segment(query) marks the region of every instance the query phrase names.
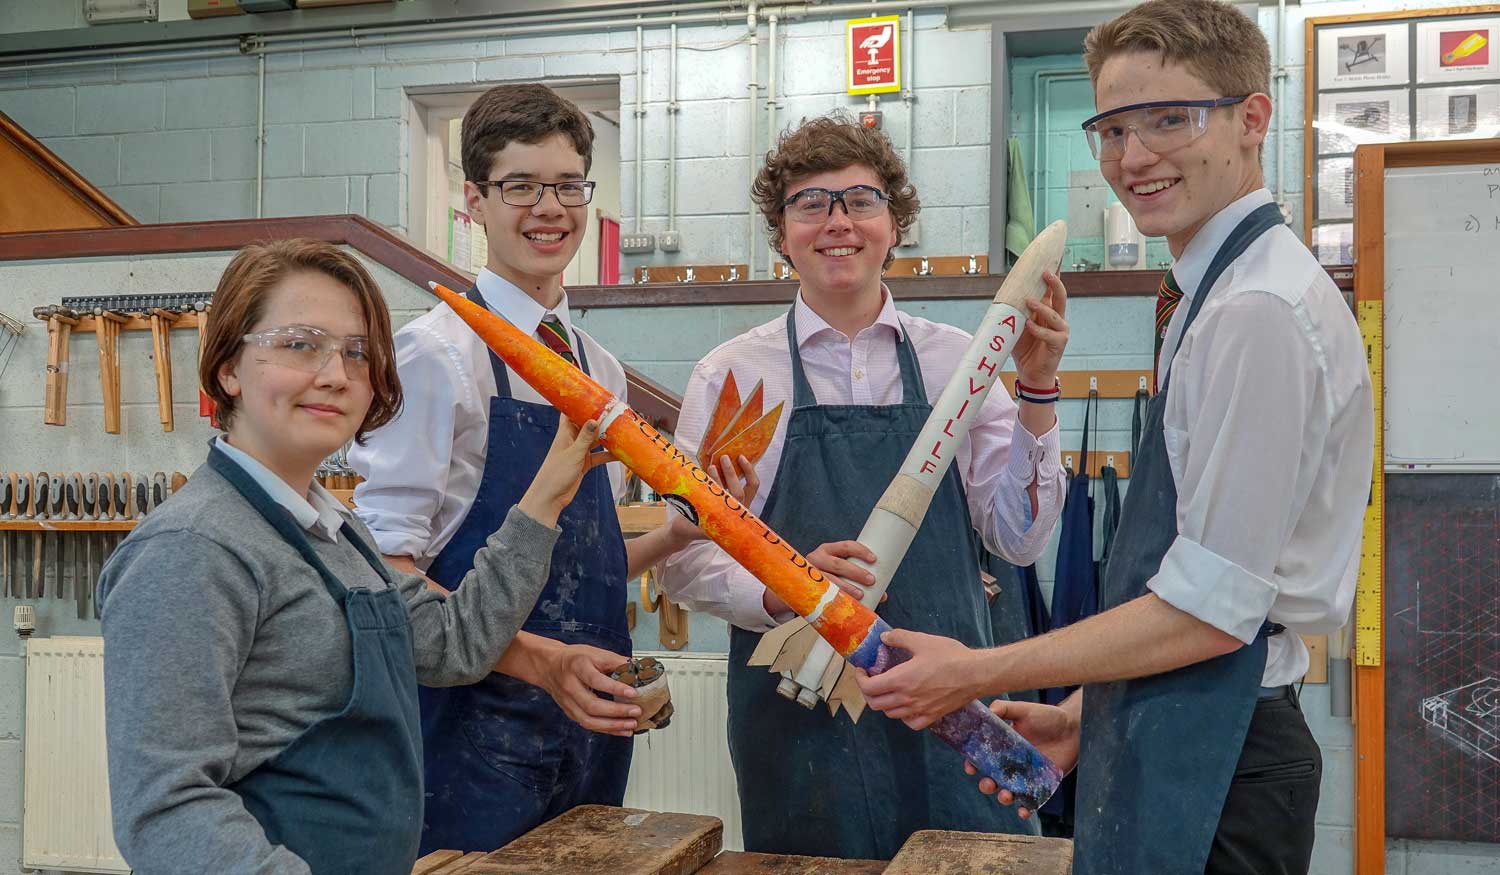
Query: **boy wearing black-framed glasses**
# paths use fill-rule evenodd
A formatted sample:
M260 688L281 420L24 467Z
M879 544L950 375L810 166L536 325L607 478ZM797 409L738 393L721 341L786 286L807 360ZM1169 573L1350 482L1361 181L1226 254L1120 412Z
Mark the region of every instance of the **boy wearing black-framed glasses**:
M910 662L861 684L872 706L921 727L974 696L1021 689L1083 684L1061 707L1004 702L993 707L1060 765L1078 764L1074 873L1277 874L1309 871L1322 758L1301 711L1294 684L1308 669L1309 655L1298 635L1333 631L1349 619L1373 459L1373 395L1358 329L1336 286L1286 223L1263 182L1259 156L1271 115L1268 45L1258 26L1232 6L1212 0L1153 0L1093 29L1084 45L1099 114L1083 125L1104 176L1145 234L1165 237L1175 260L1158 298L1158 392L1152 401L1099 599L1101 613L1048 635L986 652L898 632L886 639L917 654Z
M799 285L789 311L720 345L694 367L676 432L679 446L692 453L731 371L740 387L763 381L765 405L791 408L757 467L768 494L748 506L856 598L875 578L851 559L871 563L877 558L857 540L866 517L896 473L970 341L964 330L899 311L881 275L920 207L905 166L884 134L837 116L811 119L783 135L758 175L752 192L774 246L798 273ZM1036 830L1009 811L974 799L941 742L866 710L856 723L846 714L785 697L780 675L745 664L765 632L795 616L784 603L714 544L698 544L668 559L658 581L673 599L731 622L728 725L745 848L757 852L888 860L913 832L926 828L1025 834ZM981 407L878 611L895 626L949 635L979 647L993 643L992 624L977 561L979 540L1012 564L1029 565L1042 553L1061 511L1063 479L1054 404L1022 400L997 388ZM1050 293L1033 308L1014 360L1022 383L1052 389L1066 338L1065 289L1049 276ZM843 702L858 703L852 688Z
M613 462L590 470L557 523L562 532L551 556L548 583L519 633L488 678L476 685L420 689L427 798L421 853L439 849L490 851L578 804L620 805L623 800L639 708L629 701L636 693L607 675L632 655L625 610L627 580L702 533L678 515L657 530L625 543L614 505L623 492L623 466ZM424 573L440 588L454 589L472 568L476 551L496 531L537 470L558 426L558 411L502 364L448 306L439 306L396 333L397 365L407 393L404 413L350 452L350 462L365 479L355 493L357 508L390 564ZM560 277L582 243L594 184L588 180L594 136L591 124L577 106L541 84L497 86L478 98L462 120L462 155L466 209L487 235L488 261L467 295L544 343L618 396L626 394L625 372L614 356L573 323Z

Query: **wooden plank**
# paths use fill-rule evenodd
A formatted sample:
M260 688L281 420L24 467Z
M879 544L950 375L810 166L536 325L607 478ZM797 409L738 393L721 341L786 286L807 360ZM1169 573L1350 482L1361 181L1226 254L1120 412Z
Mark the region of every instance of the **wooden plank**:
M1355 848L1355 872L1359 875L1384 875L1386 858L1385 811L1385 681L1383 665L1356 665L1354 671L1356 712Z
M723 824L718 818L700 815L652 812L607 806L587 805L578 807L534 829L465 870L465 875L532 875L536 873L597 873L601 875L691 875L716 856L722 845Z
M699 871L696 875L880 875L886 871L887 865L886 861L866 860L851 860L823 857L812 857L792 855L777 855L743 852L724 852Z
M1114 451L1090 450L1088 460L1088 472L1092 478L1100 478L1103 466L1115 467L1118 477L1126 480L1130 475L1131 452L1125 451ZM1078 452L1063 450L1061 454L1064 467L1070 469L1077 473Z
M989 274L989 260L988 255L947 255L943 256L913 257L895 258L884 274L889 277L902 276L963 275Z
M412 870L412 875L429 875L434 871L463 856L463 852L452 850L438 850L424 856L416 861Z
M1301 639L1309 651L1309 667L1303 679L1306 683L1319 684L1328 683L1328 637L1324 635L1302 635Z
M1152 372L1148 370L1082 370L1058 371L1063 399L1087 399L1091 388L1096 388L1099 398L1126 399L1134 398L1144 382L1145 389L1149 392ZM1013 395L1017 374L1013 371L1001 371L1002 385Z
M699 265L642 265L637 267L634 273L635 284L670 283L727 283L748 281L749 275L748 264L701 264Z
M1068 875L1071 871L1073 842L1063 839L933 830L924 830L913 834L885 870L885 875Z
M470 852L431 872L431 875L469 875L475 865L482 861L486 855L482 852Z
M616 507L622 531L626 535L638 535L655 530L665 521L666 507L664 502L621 505Z
M95 532L128 532L136 526L136 520L82 521L52 520L0 520L0 531Z

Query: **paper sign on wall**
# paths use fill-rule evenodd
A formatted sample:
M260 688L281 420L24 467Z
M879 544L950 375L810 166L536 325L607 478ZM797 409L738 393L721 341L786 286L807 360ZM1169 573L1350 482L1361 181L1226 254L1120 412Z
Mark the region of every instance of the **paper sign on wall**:
M900 15L846 20L846 47L847 91L851 96L900 91Z

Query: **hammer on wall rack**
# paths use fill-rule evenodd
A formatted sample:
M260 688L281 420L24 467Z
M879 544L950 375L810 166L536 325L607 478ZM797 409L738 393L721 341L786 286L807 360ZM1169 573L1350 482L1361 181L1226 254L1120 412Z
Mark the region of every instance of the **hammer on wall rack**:
M46 371L46 386L44 424L61 426L66 424L67 379L69 340L72 328L78 324L78 312L72 308L56 305L50 305L34 309L34 317L47 323L49 344Z

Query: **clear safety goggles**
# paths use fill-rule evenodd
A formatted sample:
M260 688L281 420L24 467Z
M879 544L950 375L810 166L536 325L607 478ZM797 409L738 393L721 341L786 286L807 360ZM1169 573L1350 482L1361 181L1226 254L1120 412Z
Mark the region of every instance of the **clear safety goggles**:
M347 377L361 380L368 376L370 359L367 338L359 336L335 337L315 328L300 326L286 326L244 335L242 341L256 347L256 360L309 373L319 373L335 354L340 355Z
M1082 124L1092 153L1099 162L1119 161L1125 153L1129 135L1133 132L1143 147L1154 153L1163 153L1188 145L1206 132L1210 113L1213 109L1237 104L1247 99L1250 95L1200 100L1154 101L1131 105L1094 116Z

